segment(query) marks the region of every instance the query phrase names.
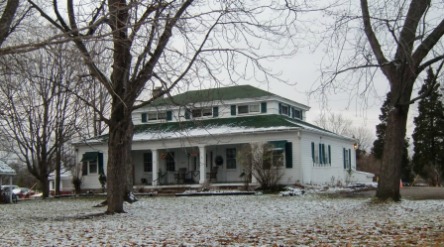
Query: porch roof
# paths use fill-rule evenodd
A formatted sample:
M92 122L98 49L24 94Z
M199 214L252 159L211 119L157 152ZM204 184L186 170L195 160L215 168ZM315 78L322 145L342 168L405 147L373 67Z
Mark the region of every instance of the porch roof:
M347 138L338 135L314 125L308 123L301 120L293 119L280 115L258 115L252 116L226 118L215 118L191 121L177 122L169 122L153 124L143 124L135 126L134 131L133 141L156 140L177 138L186 137L199 137L215 135L228 135L259 132L291 130L305 130L338 137ZM104 135L99 137L87 140L86 143L100 142L104 142L108 140L108 135Z
M10 167L5 163L1 161L0 162L0 175L16 175L16 174L15 170Z

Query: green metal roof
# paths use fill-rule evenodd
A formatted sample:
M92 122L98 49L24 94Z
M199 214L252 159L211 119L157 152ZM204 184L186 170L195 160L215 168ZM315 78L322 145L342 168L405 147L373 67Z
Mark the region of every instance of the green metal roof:
M153 106L170 105L184 105L198 102L213 101L221 101L237 99L250 98L257 98L267 96L275 96L275 94L266 91L249 85L239 85L237 86L225 87L190 91L167 98L160 98L156 100L149 105Z
M256 116L241 117L225 118L218 118L199 120L195 120L180 122L171 122L154 124L150 124L136 125L134 130L134 134L145 132L170 132L181 131L190 129L203 128L201 129L220 127L237 127L258 129L259 128L286 127L302 127L297 124L289 122L286 117L275 115L258 115Z
M337 135L333 133L316 126L297 119L292 119L282 115L268 115L260 115L239 117L223 118L214 118L198 120L192 120L181 122L168 122L152 124L140 124L135 126L133 140L136 141L161 139L170 138L175 138L184 136L191 137L195 136L235 134L238 133L252 133L256 131L270 131L277 130L302 129L314 131L319 131L331 135ZM86 140L86 142L104 142L108 140L108 134Z

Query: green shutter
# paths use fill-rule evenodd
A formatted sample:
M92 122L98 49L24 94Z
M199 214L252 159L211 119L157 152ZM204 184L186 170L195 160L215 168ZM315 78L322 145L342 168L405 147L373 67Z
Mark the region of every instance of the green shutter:
M282 114L282 105L283 104L279 103L279 114Z
M231 115L234 116L236 115L236 105L231 105Z
M343 161L344 169L347 169L346 158L346 150L347 149L343 148Z
M262 102L261 105L261 113L266 113L267 111L267 103L266 102Z
M98 153L98 168L99 174L105 174L104 171L103 157L103 153Z
M287 142L285 145L285 154L286 164L286 168L292 168L293 166L292 151L293 151L292 147L292 143L291 142Z
M329 162L328 162L331 166L331 147L332 146L328 145L328 156Z
M217 107L213 107L213 117L218 117L219 115L219 107L215 106Z
M313 145L315 145L313 141L311 144L312 158L313 164L315 161L315 146Z
M166 119L168 121L172 121L172 111L167 111L166 114L167 114Z
M352 164L351 159L351 150L350 148L348 153L349 155L349 166L348 166L350 170L351 168L351 162Z
M322 164L323 164L323 160L322 149L322 145L320 142L318 146L319 146L319 152L318 150L319 156L319 163Z
M185 119L190 119L190 114L189 110L185 108Z
M328 164L328 155L325 148L325 144L323 144L323 152L324 160L324 164Z
M147 121L147 113L142 113L141 116L141 121L142 123L146 123Z

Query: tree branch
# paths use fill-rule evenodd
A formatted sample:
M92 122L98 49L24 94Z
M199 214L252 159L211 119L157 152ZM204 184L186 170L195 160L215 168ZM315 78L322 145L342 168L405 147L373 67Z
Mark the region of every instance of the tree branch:
M361 0L361 4L362 16L364 28L365 33L369 41L371 47L375 55L379 65L380 65L382 69L385 74L387 73L386 70L383 65L387 64L387 60L384 55L382 51L381 46L372 28L368 6L367 0Z

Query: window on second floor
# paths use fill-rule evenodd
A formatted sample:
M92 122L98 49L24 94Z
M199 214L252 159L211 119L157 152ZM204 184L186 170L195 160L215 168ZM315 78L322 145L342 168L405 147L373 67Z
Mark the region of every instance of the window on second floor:
M293 118L302 119L302 113L301 111L297 109L293 109Z
M162 111L160 112L154 112L142 113L141 116L141 122L144 123L151 121L164 120L171 121L172 119L172 111Z
M191 114L192 118L207 117L211 116L213 115L212 108L199 108L197 109L193 109L191 110Z
M249 104L247 105L238 105L237 108L238 114L258 113L260 112L261 108L260 109L260 104Z

